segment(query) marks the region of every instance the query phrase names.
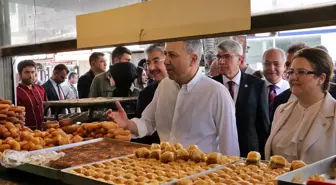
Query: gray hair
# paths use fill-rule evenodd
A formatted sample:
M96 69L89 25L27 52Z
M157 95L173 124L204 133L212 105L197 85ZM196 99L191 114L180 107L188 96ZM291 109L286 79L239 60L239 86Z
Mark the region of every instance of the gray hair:
M226 40L222 41L222 42L218 44L217 48L220 50L230 52L236 53L234 54L238 55L243 56L243 50L241 44L236 41L232 40Z
M215 52L210 51L206 52L206 53L204 57L205 61L207 61L208 63L208 61L212 62L216 59L216 55L213 53Z
M269 52L273 52L274 51L279 52L281 57L281 61L279 62L285 63L286 61L286 53L284 52L285 51L279 48L269 48L271 49L267 49L264 53L263 55L262 62L263 64L265 61L265 57Z
M161 54L164 54L164 47L163 47L164 45L156 43L157 44L152 44L148 46L145 50L145 54L147 59L147 56L151 53L155 51L159 51L163 53Z
M198 57L198 65L200 61L203 53L203 45L201 41L202 40L196 39L198 40L190 40L184 41L184 45L186 52L190 54L194 52L197 53Z

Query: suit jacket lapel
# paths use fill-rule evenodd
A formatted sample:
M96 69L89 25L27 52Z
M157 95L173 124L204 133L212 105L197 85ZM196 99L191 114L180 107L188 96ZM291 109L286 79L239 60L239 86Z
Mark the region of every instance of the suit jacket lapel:
M304 155L311 145L315 143L329 128L331 124L331 122L327 119L334 117L335 107L335 101L329 93L328 92L321 106L321 108L310 129L303 143L301 151L301 156Z
M240 106L238 105L242 105L247 104L244 102L248 101L245 99L249 97L246 95L249 90L249 86L246 81L246 74L243 72L241 72L241 76L239 88L236 102L236 109ZM236 114L238 112L237 110Z
M56 100L59 100L59 98L55 89L51 81L49 79L49 83L50 89L52 93Z

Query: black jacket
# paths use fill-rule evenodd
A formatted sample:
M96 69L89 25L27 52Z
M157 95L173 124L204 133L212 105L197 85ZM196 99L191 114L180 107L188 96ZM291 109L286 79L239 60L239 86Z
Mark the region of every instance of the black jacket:
M43 84L42 87L45 89L46 95L48 99L48 101L58 101L59 99L58 95L51 81L49 80ZM51 108L51 114L56 114L58 110L54 108ZM58 113L62 114L66 114L65 109L63 109ZM63 94L64 97L64 93L62 89L61 90Z
M241 77L239 90L236 103L236 120L238 135L241 157L246 157L249 151L259 151L264 159L264 150L265 144L269 134L269 111L267 99L266 85L264 81L256 77L241 72ZM213 77L213 79L223 84L223 79L222 75Z
M149 105L153 98L156 90L158 86L158 82L154 82L150 84L140 92L137 102L136 115L137 118L141 118L141 115L142 113L148 105ZM145 144L160 143L160 140L157 131L156 131L150 136L146 136L142 138L136 139L132 139L133 142L136 142Z
M78 79L77 89L78 89L79 98L88 98L89 96L89 95L91 84L95 76L93 72L93 71L89 70L91 71L89 71L83 75Z
M287 103L291 95L291 90L289 89L276 96L273 102L272 108L271 119L270 117L271 122L269 123L272 123L274 116L274 114L276 110L279 105ZM336 84L334 83L330 83L330 87L329 92L332 96L332 97L336 99Z

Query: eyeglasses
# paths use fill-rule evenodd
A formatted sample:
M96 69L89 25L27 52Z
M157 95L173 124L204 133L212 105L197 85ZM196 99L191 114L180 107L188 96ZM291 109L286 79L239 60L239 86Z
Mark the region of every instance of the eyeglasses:
M219 55L218 53L217 58L218 60L222 60L220 59L227 60L231 60L234 56L238 56L240 55L235 55L227 54Z
M287 70L286 74L289 76L293 75L295 72L295 75L300 76L304 76L310 74L314 74L316 75L317 73L313 71L309 71L305 69L291 69Z

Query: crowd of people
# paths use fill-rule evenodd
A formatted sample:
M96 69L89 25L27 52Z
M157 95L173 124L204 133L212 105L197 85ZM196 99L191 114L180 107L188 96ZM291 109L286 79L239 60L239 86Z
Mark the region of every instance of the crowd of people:
M286 52L278 48L271 48L265 51L261 59L263 67L263 71L257 71L252 68L245 61L242 47L238 42L231 40L222 41L216 48L216 54L210 53L205 54L206 60L211 60L209 73L205 75L199 69L199 64L203 53L201 40L187 40L189 41L167 42L163 48L161 44L152 44L145 51L146 59L139 62L137 67L131 63L132 53L125 47L117 47L112 54L112 64L107 71L107 65L103 53L93 53L89 58L91 69L78 79L78 95L73 87L78 78L77 74L69 73L68 69L62 64L56 66L50 79L41 86L35 83L35 74L36 66L33 61L22 61L18 66L21 82L17 88L17 104L26 107L27 114L26 125L32 128L39 128L43 120L43 101L71 98L106 97L138 97L135 118L129 119L120 103L116 103L118 111L107 110L108 118L116 123L122 128L130 130L134 136L133 141L149 144L164 141L175 143L180 143L185 146L196 144L205 152L211 152L218 151L227 155L238 155L244 157L251 151L257 151L262 154L262 158L267 159L273 155L282 155L288 160L302 160L307 163L311 163L335 154L336 150L335 141L336 134L335 130L336 92L333 87L334 64L326 49L322 47L310 47L303 43L297 43L290 46ZM66 85L60 85L68 78ZM65 114L72 110L64 110Z

